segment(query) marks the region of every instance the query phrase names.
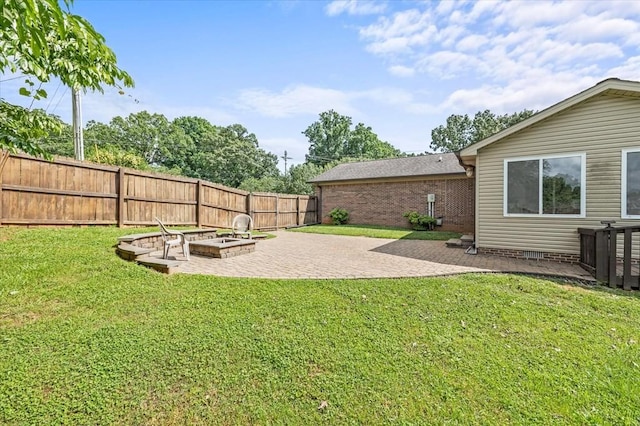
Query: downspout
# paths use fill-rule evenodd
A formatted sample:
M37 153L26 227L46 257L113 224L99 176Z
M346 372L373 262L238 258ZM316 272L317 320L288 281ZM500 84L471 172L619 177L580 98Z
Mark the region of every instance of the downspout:
M475 166L470 164L465 164L460 155L460 151L455 151L454 153L458 159L459 165L465 169L465 172L468 178L474 177L475 173Z
M478 225L477 226L478 214L478 186L476 181L474 185L474 240L471 246L466 249L465 253L473 255L477 254L477 249L475 237L477 235L477 231ZM460 151L455 151L454 153L456 156L461 167L463 167L468 178L475 178L475 170L476 166L469 164L465 164L460 155Z
M316 195L317 199L317 204L316 208L317 212L316 211L317 216L316 220L317 224L321 224L322 222L322 186L320 185L316 185L315 190Z

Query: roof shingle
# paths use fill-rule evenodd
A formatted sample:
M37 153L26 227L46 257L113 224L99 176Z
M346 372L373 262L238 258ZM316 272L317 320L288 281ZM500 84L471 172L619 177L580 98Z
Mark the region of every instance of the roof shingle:
M315 183L339 181L369 179L424 176L435 175L457 174L466 172L460 165L458 159L454 153L444 153L440 154L431 154L419 156L367 161L354 163L343 163L310 180L309 183Z

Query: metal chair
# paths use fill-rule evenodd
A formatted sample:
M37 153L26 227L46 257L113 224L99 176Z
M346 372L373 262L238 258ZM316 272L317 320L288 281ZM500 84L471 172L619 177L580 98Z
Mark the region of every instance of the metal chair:
M173 247L180 245L182 246L183 253L186 259L190 261L189 243L184 234L181 232L173 230L168 230L159 218L155 217L156 220L160 226L161 234L164 244L163 255L163 259L168 259L169 249Z
M252 238L251 234L253 227L253 221L250 215L244 214L240 214L235 216L232 223L232 237L244 238L246 235L248 239Z

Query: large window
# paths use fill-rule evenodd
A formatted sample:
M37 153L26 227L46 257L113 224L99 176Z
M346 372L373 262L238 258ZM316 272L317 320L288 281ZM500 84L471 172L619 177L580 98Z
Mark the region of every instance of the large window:
M640 148L636 149L623 150L622 155L622 217L631 218L640 218Z
M584 166L585 160L585 154L540 157L505 160L504 171L504 215L551 215L584 216L585 186Z

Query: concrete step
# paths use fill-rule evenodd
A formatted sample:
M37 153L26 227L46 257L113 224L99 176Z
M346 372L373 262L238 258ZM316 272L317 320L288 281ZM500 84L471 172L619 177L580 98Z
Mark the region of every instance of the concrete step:
M465 249L473 245L474 240L474 236L472 235L464 235L459 238L450 239L446 241L446 245L447 247L458 248L463 248Z
M116 252L118 256L126 260L133 261L137 260L138 258L149 254L155 250L153 249L145 248L134 246L130 244L125 243L121 243L116 247Z
M457 238L453 238L455 239L450 239L446 241L446 245L447 247L456 248L463 248L461 240Z
M137 259L136 261L140 264L147 267L151 268L159 272L169 274L176 272L176 269L180 266L181 262L175 260L152 257L148 256L144 256Z

